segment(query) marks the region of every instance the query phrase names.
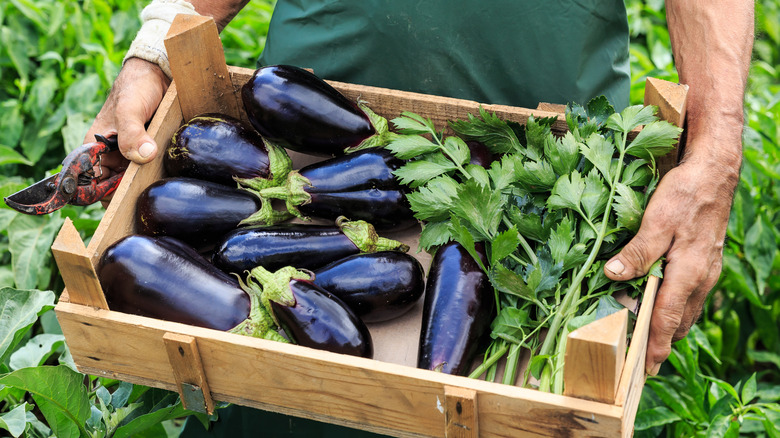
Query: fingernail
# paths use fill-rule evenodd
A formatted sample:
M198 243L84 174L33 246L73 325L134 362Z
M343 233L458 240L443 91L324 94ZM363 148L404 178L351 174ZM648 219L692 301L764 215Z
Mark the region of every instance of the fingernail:
M618 275L622 273L625 269L624 265L622 263L619 259L614 259L607 263L606 268L608 270L614 274Z
M151 143L150 142L146 142L139 147L138 152L141 157L146 158L150 156L156 150L155 146Z
M652 376L656 376L660 370L660 368L662 364L660 363L656 363L652 368L648 370L648 374Z

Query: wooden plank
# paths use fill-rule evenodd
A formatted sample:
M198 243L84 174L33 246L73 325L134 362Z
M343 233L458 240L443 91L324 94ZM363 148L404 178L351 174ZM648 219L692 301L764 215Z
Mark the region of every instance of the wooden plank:
M613 404L626 355L626 342L628 318L628 309L624 309L618 312L595 321L569 333L566 346L564 374L564 395L583 398Z
M70 297L71 302L103 309L109 309L106 300L93 264L87 254L87 249L70 218L66 218L64 223L51 247L53 254L61 275L67 287L75 292Z
M166 350L160 339L166 333L180 333L196 338L213 399L265 409L396 436L445 436L443 403L446 403L445 386L458 387L476 391L479 399L477 418L481 437L550 436L614 436L620 434L622 409L615 406L501 384L448 375L380 361L337 354L174 323L66 303L57 303L57 314L75 361L82 372L173 389L176 383Z
M445 405L446 409L445 418L445 436L448 438L475 438L479 437L477 410L477 395L476 390L449 386L445 386Z
M645 105L654 105L658 107L658 115L660 119L665 120L679 127L684 127L686 112L686 98L688 89L687 85L675 83L655 78L648 77L646 80L644 102ZM680 158L683 152L684 144L681 142L676 145L675 150L660 158L657 162L660 174L663 175L678 164Z
M163 339L178 390L185 408L193 411L213 414L215 405L210 393L209 387L203 367L196 339L192 336L168 332L163 335ZM186 394L193 389L200 391L201 405L190 402L191 397Z
M173 81L178 84L186 84L186 87L179 87L179 100L184 119L188 120L197 115L205 113L219 113L238 118L240 113L233 86L227 67L219 34L213 18L207 16L180 14L174 18L164 42L169 58Z
M645 366L646 353L649 335L650 325L655 299L660 282L658 277L651 276L648 281L643 294L639 312L632 336L632 340L626 358L626 363L623 369L615 400L615 406L622 406L624 411L623 422L623 436L631 436L633 432L633 426L646 377Z

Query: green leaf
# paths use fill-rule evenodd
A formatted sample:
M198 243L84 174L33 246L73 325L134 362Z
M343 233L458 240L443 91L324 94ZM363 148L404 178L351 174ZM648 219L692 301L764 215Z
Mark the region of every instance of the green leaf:
M450 210L452 202L457 196L458 186L458 182L448 176L440 176L431 180L426 184L419 187L417 191L412 192L406 195L411 208L414 213L416 218L423 221L440 221L448 219L451 215Z
M454 170L458 168L441 153L427 154L424 159L409 162L394 171L393 174L398 178L400 183L415 188L438 176Z
M498 234L492 242L490 246L491 255L490 264L493 265L499 262L514 252L518 247L520 243L520 236L516 228L513 227Z
M40 334L30 339L24 346L14 352L10 357L9 367L13 370L29 367L35 367L41 365L58 349L65 344L65 339L63 335L59 334Z
M39 275L48 264L51 257L50 247L63 222L59 211L45 216L31 216L19 214L11 223L7 230L16 286L21 289L36 289L40 280Z
M606 127L623 133L625 134L637 127L641 125L645 125L657 120L654 115L657 107L651 106L636 105L627 107L620 113L612 114L607 120Z
M500 191L509 186L515 179L515 168L522 165L516 155L505 155L499 160L494 161L491 166L487 171L494 189Z
M521 151L523 149L519 140L510 126L493 113L484 110L481 106L479 109L479 117L469 114L467 120L456 120L449 123L454 132L468 140L475 140L481 142L494 154L503 154Z
M510 342L518 344L522 341L526 334L525 328L533 328L535 324L531 319L527 311L513 307L503 307L491 325L492 332L491 337L504 339Z
M401 113L401 117L396 118L391 121L395 126L396 129L403 134L411 135L426 134L432 133L436 131L432 121L414 113L405 111Z
M511 295L516 296L528 301L532 301L536 299L535 291L525 283L521 277L501 264L496 264L490 268L489 278L494 287L500 291Z
M22 164L32 166L34 163L29 160L21 154L16 151L12 148L6 146L0 145L0 165L13 164Z
M476 247L474 237L471 231L467 227L462 224L458 218L453 217L450 223L453 239L463 247L477 263L483 271L487 272L486 266L484 265L483 260L479 253L476 251Z
M533 116L530 116L525 126L526 142L526 156L530 159L536 161L542 158L547 139L551 132L551 126L555 119L544 118L538 119Z
M522 166L515 167L515 178L520 185L528 191L533 193L546 192L550 191L558 179L550 163L541 158L537 161L525 161Z
M579 153L580 147L571 132L567 132L562 138L557 138L553 136L548 136L544 145L545 156L550 163L554 171L558 175L566 175L574 171L580 161L580 157Z
M750 377L744 384L741 391L741 400L743 405L749 405L757 395L757 390L756 373L753 373Z
M470 158L470 150L464 141L458 137L450 136L445 138L443 145L444 152L451 160L457 164L463 165L469 162Z
M466 171L472 181L477 183L482 186L486 187L490 187L491 180L488 171L483 167L479 165L474 164L470 164L465 167Z
M479 234L479 238L485 240L489 240L493 238L497 232L498 226L501 220L503 207L504 203L501 194L490 189L471 180L461 184L457 199L452 202L452 213L465 221L467 225L473 228Z
M650 429L681 421L681 418L676 414L664 406L659 406L648 409L640 410L637 414L634 424L634 429L637 431L641 431Z
M542 218L536 213L524 213L518 208L514 206L507 212L512 224L517 228L518 232L526 238L539 242L544 242L548 239L550 228L544 227L542 222Z
M31 63L26 51L27 47L20 35L9 27L4 26L0 28L0 40L3 46L6 50L16 70L20 77L25 83L28 82L31 67Z
M420 236L419 245L422 250L429 251L433 248L445 244L453 238L449 219L448 221L428 222L423 224Z
M21 106L14 100L7 100L0 103L0 113L3 115L0 118L0 145L10 148L14 148L20 141L24 124L24 119L21 113Z
M691 328L688 336L692 337L700 349L706 352L716 363L720 365L721 363L720 359L713 349L706 335L701 329L698 325L694 324Z
M731 415L718 415L710 423L707 428L706 438L718 438L736 436L734 434L735 430L738 434L739 427L739 423L731 418Z
M84 425L90 416L90 407L88 389L82 384L84 376L64 366L49 367L49 366L20 369L0 378L0 384L6 385L27 391L31 394L55 434L62 438L78 438L82 435Z
M78 115L87 118L92 118L97 112L102 105L101 99L98 93L102 90L99 76L93 72L80 77L69 86L65 92L64 100L63 104L66 112L66 116L73 116ZM85 130L82 134L82 139L86 132ZM91 115L87 117L86 114Z
M39 315L53 308L55 296L52 291L20 290L7 287L3 287L0 291L0 329L0 363L4 362L21 339L38 319Z
M643 187L648 185L652 177L652 172L648 165L647 161L640 159L636 159L629 162L624 169L621 178L621 182L626 185L632 187Z
M602 179L598 176L598 172L594 169L589 172L585 180L585 188L582 195L581 204L586 216L590 221L594 221L599 218L604 214L609 197L609 191Z
M399 135L393 137L389 144L384 147L389 150L398 158L404 160L412 159L424 154L437 151L439 147L437 144L419 135Z
M641 224L643 213L643 201L639 196L643 196L624 184L620 183L616 187L617 195L614 204L614 210L618 219L618 225L626 228L635 233L637 232Z
M140 435L144 431L159 424L164 421L185 416L192 413L184 409L177 394L161 390L153 389L146 392L138 402L140 405L129 414L120 424L112 438L126 438Z
M27 427L26 415L28 404L25 402L6 412L0 415L0 428L8 431L14 438L21 436Z
M611 171L611 165L616 149L613 143L602 136L598 134L593 134L587 138L586 143L580 143L580 149L583 155L589 161L596 167L607 182L611 184L614 177Z
M681 419L692 421L696 421L695 411L688 406L689 403L693 403L693 400L689 401L681 394L677 391L673 385L667 384L663 379L647 379L646 384L665 405Z
M546 202L549 209L571 209L575 211L579 211L580 202L585 188L585 184L579 172L575 171L569 175L560 177L556 182L552 190L551 195Z
M554 261L562 263L567 255L575 237L574 228L574 224L571 218L567 215L553 230L549 237L548 244Z
M604 95L600 95L591 99L587 105L587 114L589 119L600 125L604 124L611 115L615 113L614 107L610 104L608 99Z
M626 147L626 153L633 156L649 160L653 158L661 157L673 150L682 131L681 128L664 121L657 121L653 123L645 126L631 143Z
M763 286L766 282L772 270L773 262L777 254L778 250L775 239L774 228L764 215L760 215L746 233L744 246L745 258L754 270L759 292L763 290Z

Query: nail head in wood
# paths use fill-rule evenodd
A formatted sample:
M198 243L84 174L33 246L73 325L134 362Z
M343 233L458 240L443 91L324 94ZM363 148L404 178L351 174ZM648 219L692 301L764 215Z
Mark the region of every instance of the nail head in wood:
M457 387L445 386L445 436L448 438L476 438L479 434L478 430L476 396L477 394L475 390Z

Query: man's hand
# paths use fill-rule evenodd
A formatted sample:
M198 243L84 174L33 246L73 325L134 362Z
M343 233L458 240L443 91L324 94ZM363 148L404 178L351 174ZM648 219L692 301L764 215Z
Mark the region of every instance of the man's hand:
M116 133L121 154L107 154L103 157L101 174L104 179L125 169L129 160L141 164L151 161L158 152L158 146L146 131L145 125L152 117L169 85L170 81L157 65L132 57L125 63L116 80L107 99L85 138L85 143L95 141L94 134L110 135Z
M734 189L738 180L738 170L727 166L718 169L714 160L704 159L687 161L672 170L662 179L647 208L637 235L615 256L605 266L605 275L614 280L627 280L645 275L654 262L665 255L664 279L657 295L652 317L646 363L647 372L654 376L670 353L672 343L684 337L699 317L706 297L718 280L722 265L722 252Z

